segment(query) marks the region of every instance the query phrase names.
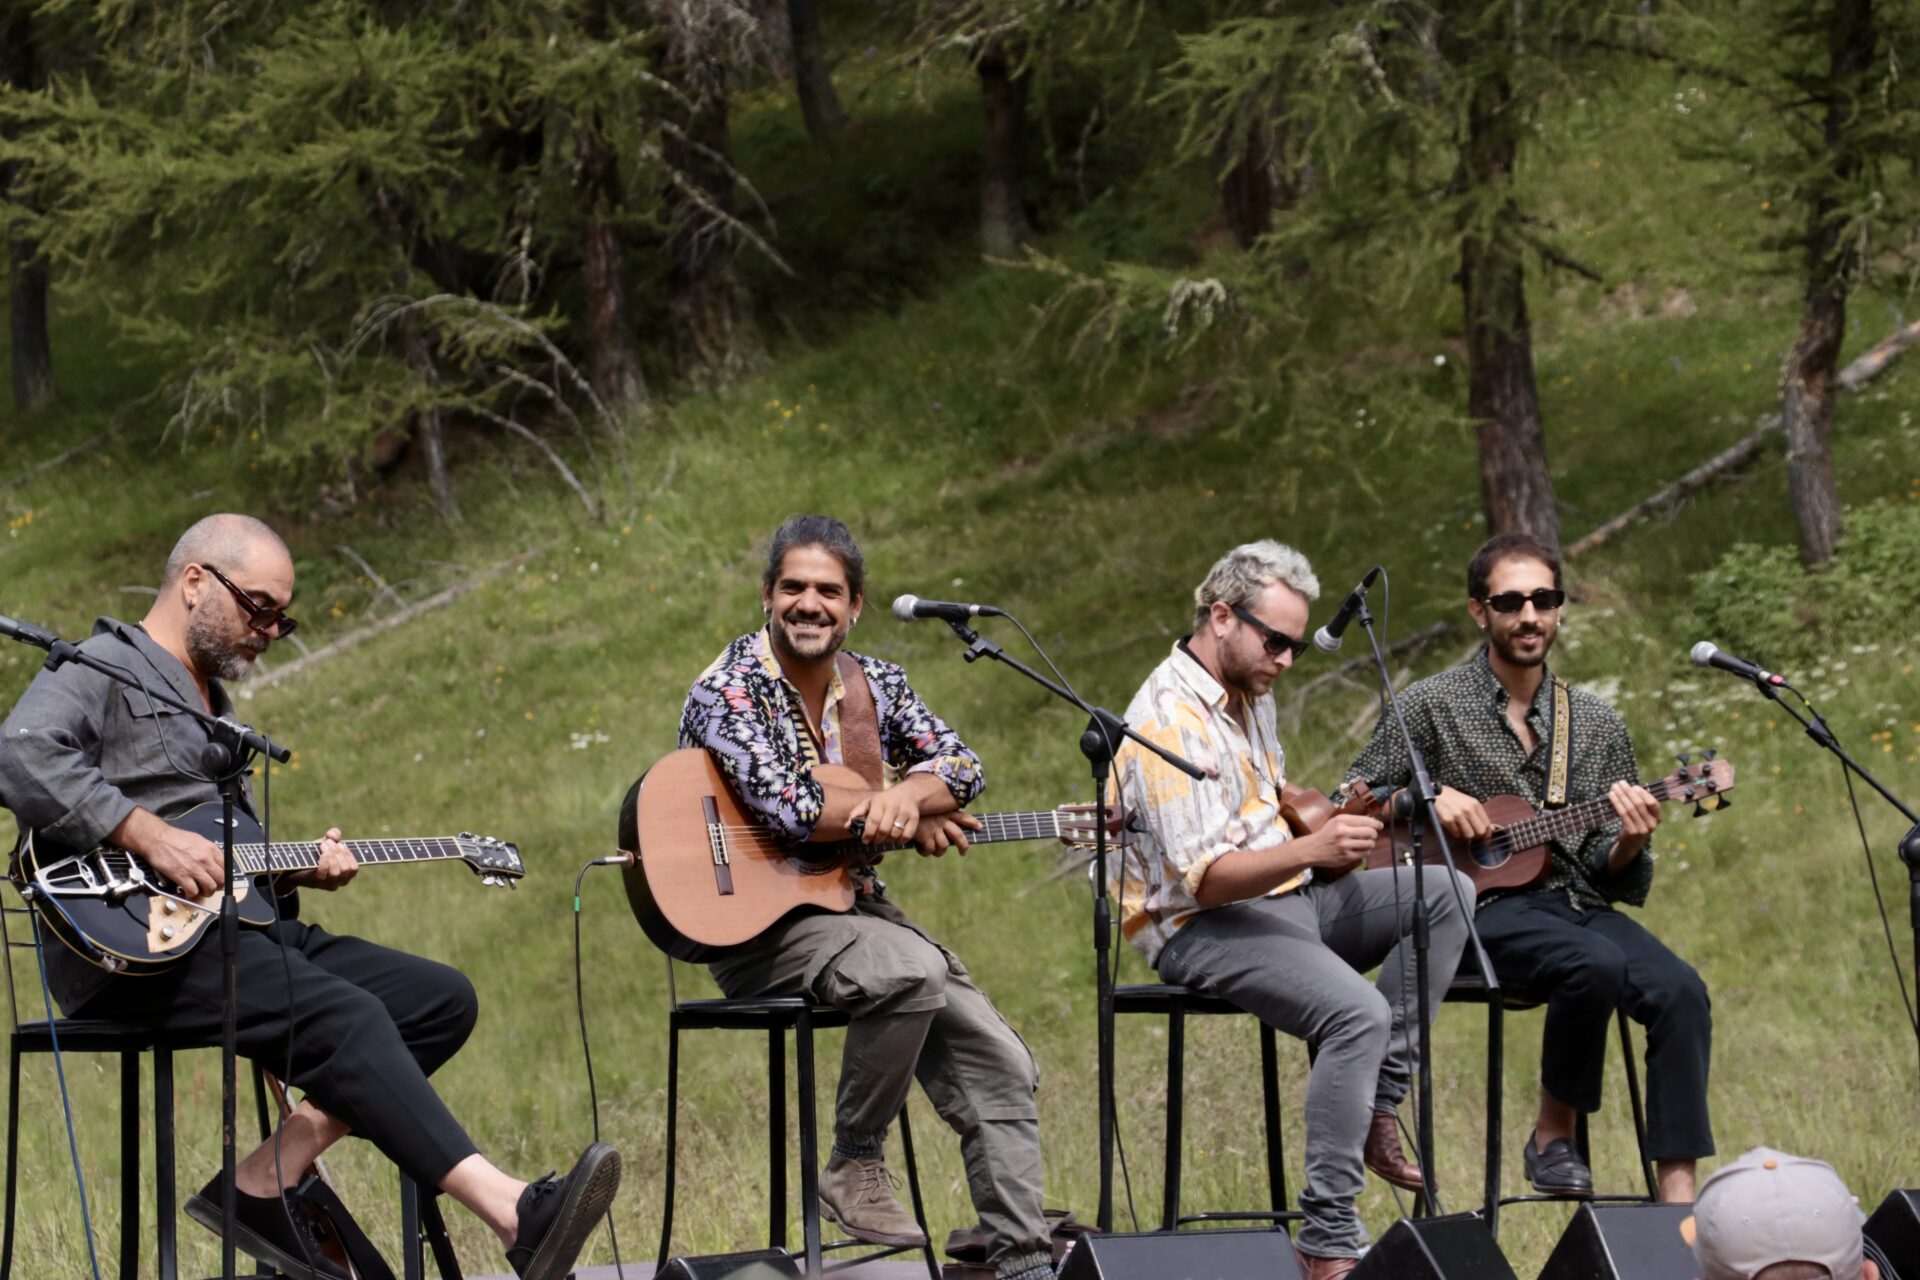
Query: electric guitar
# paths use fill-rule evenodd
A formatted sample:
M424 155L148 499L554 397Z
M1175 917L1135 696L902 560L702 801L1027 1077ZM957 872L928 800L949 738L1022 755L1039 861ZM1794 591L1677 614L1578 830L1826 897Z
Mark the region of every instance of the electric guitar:
M778 838L741 806L704 748L673 751L652 766L630 790L621 815L621 845L634 855L625 873L629 902L646 936L671 957L694 962L709 958L712 950L749 941L796 909L807 907L845 913L856 903L855 876L885 852L916 847L910 842L863 843L857 839L802 844ZM967 835L970 844L1055 838L1077 846L1094 841L1093 806L1063 806L1054 810L979 815L984 827ZM871 790L858 774L843 765L823 764L813 767L813 777L837 788ZM1112 815L1108 824L1112 848L1122 844L1122 820Z
M222 890L191 900L137 855L109 844L82 851L63 847L28 830L15 851L9 874L24 898L37 908L48 931L82 958L113 974L152 974L165 969L193 950L219 915ZM517 847L494 838L463 833L459 836L343 841L361 865L459 860L470 866L486 885L510 885L526 874ZM233 835L236 878L231 888L241 923L257 927L271 925L278 916L268 894L254 891L253 876L317 867L319 843L263 843L264 832L254 818L236 810ZM221 844L222 803L200 805L168 823Z

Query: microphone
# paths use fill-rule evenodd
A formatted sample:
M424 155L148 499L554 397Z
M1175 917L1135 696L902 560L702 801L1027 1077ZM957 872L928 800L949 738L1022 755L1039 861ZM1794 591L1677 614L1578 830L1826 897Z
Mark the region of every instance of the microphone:
M0 635L43 649L51 649L58 639L50 633L33 625L0 615Z
M1313 645L1324 652L1335 652L1341 647L1343 633L1363 606L1367 592L1383 570L1381 566L1377 565L1366 574L1358 587L1348 595L1331 621L1317 630L1313 636Z
M1787 684L1785 678L1765 670L1757 664L1722 651L1711 642L1703 640L1694 645L1690 652L1691 661L1698 666L1713 666L1764 685L1779 686Z
M963 623L973 617L1004 616L1004 611L994 606L926 600L911 594L903 594L896 598L891 607L893 615L903 623L922 618L933 618L955 623Z

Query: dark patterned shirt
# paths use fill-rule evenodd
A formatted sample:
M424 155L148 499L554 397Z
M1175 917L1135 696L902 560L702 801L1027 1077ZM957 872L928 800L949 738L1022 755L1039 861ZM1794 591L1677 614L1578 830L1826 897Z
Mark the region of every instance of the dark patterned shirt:
M1478 799L1505 794L1520 795L1540 808L1546 795L1553 699L1551 672L1546 672L1526 715L1537 745L1527 753L1505 717L1509 696L1492 671L1485 648L1470 661L1412 684L1398 696L1411 738L1424 755L1435 786L1448 786ZM1532 892L1565 891L1575 909L1592 909L1614 902L1643 905L1653 877L1651 843L1616 875L1608 876L1605 864L1621 828L1615 820L1578 837L1553 841L1549 878ZM1578 689L1569 690L1570 727L1567 802L1572 804L1603 796L1616 780L1638 781L1630 736L1618 714L1599 698ZM1365 780L1378 796L1410 783L1405 748L1390 718L1381 718L1370 741L1349 770L1347 781Z
M824 795L810 768L816 762L842 763L840 713L845 688L836 663L823 709L820 743L815 743L799 690L784 677L764 628L734 640L694 684L685 703L680 728L681 745L706 748L742 803L756 811L772 830L793 841L807 841L822 814ZM881 749L890 777L926 771L940 778L963 807L985 788L981 762L956 734L919 699L899 665L853 653L871 685L880 731Z

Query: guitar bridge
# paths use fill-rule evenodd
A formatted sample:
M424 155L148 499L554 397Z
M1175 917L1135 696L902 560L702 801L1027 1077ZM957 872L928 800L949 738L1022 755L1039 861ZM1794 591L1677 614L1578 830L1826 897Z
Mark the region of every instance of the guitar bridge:
M718 894L725 896L731 895L735 892L730 866L730 855L727 847L726 834L714 798L710 796L703 796L701 801L705 819Z

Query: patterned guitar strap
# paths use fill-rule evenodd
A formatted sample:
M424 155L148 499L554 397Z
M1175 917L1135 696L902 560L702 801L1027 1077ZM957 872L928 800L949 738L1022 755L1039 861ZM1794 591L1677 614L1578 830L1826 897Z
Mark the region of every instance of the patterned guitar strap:
M1570 725L1568 684L1557 676L1553 676L1553 716L1550 728L1550 767L1545 805L1548 809L1565 807L1567 797L1571 730Z

